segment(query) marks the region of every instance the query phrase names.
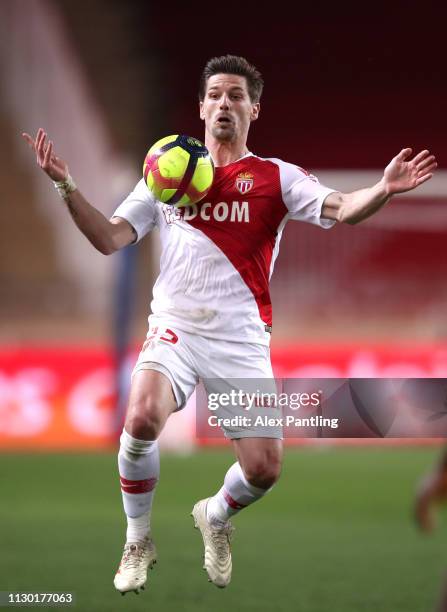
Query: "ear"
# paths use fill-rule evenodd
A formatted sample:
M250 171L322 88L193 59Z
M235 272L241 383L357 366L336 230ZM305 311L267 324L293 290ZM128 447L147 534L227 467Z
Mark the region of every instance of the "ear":
M199 109L200 119L204 120L206 118L204 117L203 102L201 101L199 101Z
M250 118L251 121L255 121L258 117L260 112L260 103L255 103L257 104L253 104L252 107Z

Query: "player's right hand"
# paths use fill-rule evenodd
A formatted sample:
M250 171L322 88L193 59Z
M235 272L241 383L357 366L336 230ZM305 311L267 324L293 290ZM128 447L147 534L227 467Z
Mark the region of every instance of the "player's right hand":
M37 163L48 176L54 181L65 181L68 175L68 167L65 161L53 154L53 144L51 140L46 143L47 135L42 128L39 128L35 140L28 133L22 133L22 135L30 147L35 152Z

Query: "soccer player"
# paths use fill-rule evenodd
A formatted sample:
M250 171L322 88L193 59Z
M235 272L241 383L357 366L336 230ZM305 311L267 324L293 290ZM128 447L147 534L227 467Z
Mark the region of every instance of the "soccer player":
M435 465L425 476L420 483L416 494L415 505L415 515L417 523L422 530L428 533L432 531L435 525L434 509L436 505L447 502L447 448L444 448L439 461ZM442 589L441 596L437 610L440 612L447 612L447 578L446 576Z
M274 158L262 159L246 148L250 125L259 118L263 80L257 69L243 58L229 55L211 59L204 68L199 87L199 111L205 127L205 141L216 166L214 184L203 202L182 210L155 200L142 179L109 221L85 199L70 175L66 162L56 156L44 130L40 128L35 139L24 133L24 137L36 153L37 163L54 182L77 226L100 252L108 254L139 240L156 226L161 233L162 251L159 276L154 287L148 334L133 373L128 407L118 457L122 494L128 527L123 556L113 584L123 593L145 587L147 571L157 560L150 528L151 505L159 475L158 437L170 415L184 406L200 379L273 379L269 350L272 316L269 282L284 225L290 218L328 228L336 222L356 224L380 210L394 194L410 190L430 179L437 163L427 149L413 156L411 148L404 149L386 166L383 177L375 186L344 194L321 185L316 178L297 166ZM213 495L196 503L191 513L204 541L204 565L210 581L222 588L230 583L232 566L230 549L231 517L263 497L280 477L282 458L281 432L240 426L225 430L225 435L231 439L237 460L229 469L220 488Z

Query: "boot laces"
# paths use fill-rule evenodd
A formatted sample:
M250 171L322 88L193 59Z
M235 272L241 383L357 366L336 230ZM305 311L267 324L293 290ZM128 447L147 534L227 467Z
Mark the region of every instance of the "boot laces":
M144 545L133 543L125 545L124 553L122 559L121 565L127 569L132 569L137 568L140 564L145 554L145 549Z

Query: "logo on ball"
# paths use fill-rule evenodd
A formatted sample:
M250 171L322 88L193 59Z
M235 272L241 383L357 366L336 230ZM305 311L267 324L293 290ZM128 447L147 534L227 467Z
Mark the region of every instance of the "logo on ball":
M149 150L143 163L143 177L148 188L157 200L169 204L174 204L179 207L191 205L200 201L209 191L212 185L214 177L214 165L208 149L197 139L184 135L172 135L157 141Z

